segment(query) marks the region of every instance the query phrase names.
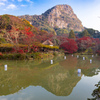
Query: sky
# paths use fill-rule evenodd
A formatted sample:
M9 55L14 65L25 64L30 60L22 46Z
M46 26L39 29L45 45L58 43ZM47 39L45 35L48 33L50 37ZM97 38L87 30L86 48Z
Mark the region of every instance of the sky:
M47 10L51 8L56 5L65 4L70 5L72 8L74 12L81 21L83 26L88 28L92 28L96 30L99 30L100 32L100 10L99 12L100 8L100 0L0 0L0 15L7 14L18 16L21 15L40 15L46 11Z

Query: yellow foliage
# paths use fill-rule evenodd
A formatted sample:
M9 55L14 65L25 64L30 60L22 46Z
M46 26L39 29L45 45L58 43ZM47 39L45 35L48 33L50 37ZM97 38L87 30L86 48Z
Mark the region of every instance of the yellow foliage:
M21 47L27 47L29 45L17 44L19 45L7 43L2 43L1 45L0 43L0 47L12 47L16 46Z
M0 43L0 47L12 47L16 46L21 47L27 47L29 45L17 44L19 45L14 44L16 45L8 43L7 43L2 43L1 45ZM59 49L59 47L57 46L52 46L40 44L37 45L37 46L46 48L51 49Z
M32 27L32 26L29 21L28 21L25 19L23 20L26 25Z
M40 44L37 46L42 47L50 49L59 49L59 47L57 46L53 46Z
M0 43L0 47L13 47L15 45L8 43L2 43L1 45Z

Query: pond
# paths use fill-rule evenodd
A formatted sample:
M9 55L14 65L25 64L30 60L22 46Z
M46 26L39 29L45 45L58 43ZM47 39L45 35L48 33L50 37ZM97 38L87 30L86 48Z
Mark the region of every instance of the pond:
M12 60L13 61L7 60L0 60L0 100L87 100L87 98L92 98L91 94L95 88L95 84L99 82L97 81L100 81L100 57L95 55L93 58L91 55L87 56L84 56L85 58L85 60L83 60L83 56L78 56L80 57L78 59L76 55L75 55L72 57L71 55L67 55L65 60L64 57L60 58L56 58L53 60L53 64L50 64L50 59L44 60L34 61L32 60L28 61L26 60L22 61L18 61ZM8 68L6 72L4 69L4 65L6 65L7 63ZM81 73L79 75L77 71L79 69L80 69L81 69ZM92 63L90 63L90 59L92 59Z

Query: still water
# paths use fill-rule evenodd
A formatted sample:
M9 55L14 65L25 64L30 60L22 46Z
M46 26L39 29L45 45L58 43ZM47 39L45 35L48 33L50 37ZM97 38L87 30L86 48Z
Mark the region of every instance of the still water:
M99 71L100 67L100 57L98 56L91 57L93 56L89 55L91 56L85 56L86 59L84 61L82 56L81 55L78 59L74 54L73 58L71 55L69 55L65 57L67 58L65 60L64 57L60 58L55 58L53 64L50 64L50 59L45 60L33 61L34 60L28 61L20 61L0 60L0 100L87 100L87 98L92 98L91 94L96 87L94 85L100 81L100 75ZM8 67L7 71L4 70L4 66L6 63ZM81 74L78 74L76 70L81 69ZM93 62L91 63L90 64L90 60L91 58Z

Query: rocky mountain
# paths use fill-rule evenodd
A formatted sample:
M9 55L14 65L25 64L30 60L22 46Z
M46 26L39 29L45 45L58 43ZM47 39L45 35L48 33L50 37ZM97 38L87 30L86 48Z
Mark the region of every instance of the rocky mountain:
M58 28L62 29L65 29L69 31L71 30L71 29L75 31L79 31L79 32L84 30L84 28L81 22L74 13L72 8L68 5L59 5L55 6L45 12L41 15L27 15L19 16L19 18L23 18L31 22L32 24L33 25L40 28L40 29L44 29L48 31L56 31L54 30Z

